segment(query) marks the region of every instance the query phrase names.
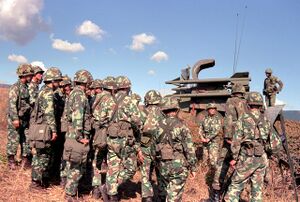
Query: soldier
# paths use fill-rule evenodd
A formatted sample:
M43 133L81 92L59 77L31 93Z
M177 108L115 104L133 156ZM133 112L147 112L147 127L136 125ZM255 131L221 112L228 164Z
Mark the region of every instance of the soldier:
M139 160L143 162L143 157L138 140L140 138L135 136L134 131L141 128L144 122L144 118L140 111L129 95L131 87L131 82L126 76L120 76L116 78L118 87L118 91L115 97L116 101L116 110L113 115L112 122L108 128L108 136L107 140L108 150L107 160L108 164L108 169L106 184L109 196L111 202L118 201L118 186L127 180L128 180L135 174L137 165L136 164L136 155L138 155Z
M218 162L212 185L213 189L212 201L220 201L220 192L223 188L224 180L227 174L229 167L229 163L232 158L230 146L234 130L235 129L237 120L246 112L248 107L246 101L244 97L245 93L245 89L243 85L237 84L232 87L232 97L227 100L225 108L224 129L224 139L222 147L218 158Z
M39 86L41 83L43 79L43 77L42 79L44 71L41 67L37 66L32 66L34 74L31 81L28 86L29 90L30 98L30 103L33 108L36 99L38 95L39 90Z
M79 181L83 175L89 149L89 136L91 128L90 117L90 106L87 98L86 91L90 85L92 77L90 73L86 70L80 70L75 73L74 80L75 85L69 97L67 112L68 120L70 120L70 125L68 131L66 135L66 139L64 147L63 159L67 161L66 166L67 179L65 189L66 197L67 201L74 201L76 196Z
M151 90L146 93L144 98L145 110L144 110L147 116L143 129L141 140L141 149L143 153L144 160L140 168L142 177L142 201L148 202L152 202L153 198L153 188L150 180L151 170L151 165L155 158L155 146L154 142L156 138L157 133L157 129L159 125L159 122L164 118L159 107L162 98L159 92Z
M30 187L31 190L39 190L44 187L47 187L49 178L48 173L48 166L50 159L52 151L51 150L53 149L48 141L55 141L57 137L57 127L55 119L54 96L54 92L59 86L60 81L62 76L60 71L56 68L50 68L45 72L43 80L45 84L39 93L35 103L34 114L34 122L31 122L30 127L34 127L34 124L43 124L47 126L46 128L49 128L48 131L43 131L43 134L40 134L40 129L35 129L38 130L37 134L30 133L30 143L32 147L33 152L32 167L32 174L31 172L32 181ZM48 138L47 134L51 134L51 139L42 139L42 141L47 143L42 145L36 143L42 135L43 138Z
M26 166L26 165L30 164L28 158L31 152L24 132L28 128L31 108L30 103L30 97L27 83L28 84L31 80L33 73L32 68L30 64L21 64L17 69L17 74L19 79L16 83L12 85L9 91L8 116L8 136L7 149L8 165L10 169L15 170L16 168L16 164L15 157L17 153L18 145L21 144L22 154L22 164Z
M102 91L103 83L102 85L102 80L98 79L95 79L92 83L89 88L91 92L91 96L90 105L93 106L93 104L96 98L97 94L101 93Z
M105 185L107 166L107 147L106 143L107 135L107 128L112 118L115 107L115 101L113 95L113 91L117 88L116 83L114 77L109 76L104 79L102 84L103 90L101 93L97 94L95 101L92 108L94 121L93 126L95 129L95 134L93 144L95 151L95 157L93 165L93 179L92 183L93 189L93 197L96 199L100 198L100 192L104 192L102 191L107 188L103 185Z
M231 183L229 186L228 191L225 197L225 201L239 201L240 194L243 189L246 182L250 180L251 184L250 201L262 201L262 192L265 172L268 164L268 161L266 151L269 151L270 143L271 125L267 119L261 112L263 105L263 98L261 94L257 92L252 92L248 94L247 102L250 108L248 113L243 114L236 123L236 129L233 135L231 147L233 159L230 164L235 170L233 174Z
M205 150L205 156L206 156L213 171L215 171L217 163L219 151L220 137L222 133L222 119L217 114L217 106L213 103L209 103L206 108L208 114L200 124L199 131L200 138Z
M265 95L265 99L266 105L267 107L271 106L275 106L276 96L282 89L283 87L283 82L278 78L273 75L272 74L272 70L273 69L269 68L265 70L266 77L267 77L264 81L264 85L263 94Z
M179 108L178 99L170 97L166 97L162 99L161 109L165 116L165 117L160 123L161 128L163 129L158 138L156 142L156 150L158 157L159 161L159 165L158 165L164 189L164 192L160 192L160 200L163 201L173 202L182 201L182 195L184 191L184 187L190 170L192 176L194 179L196 172L196 160L195 149L193 144L191 135L189 130L177 117L178 112Z
M132 93L131 96L133 102L139 107L140 102L141 100L141 96L136 93Z

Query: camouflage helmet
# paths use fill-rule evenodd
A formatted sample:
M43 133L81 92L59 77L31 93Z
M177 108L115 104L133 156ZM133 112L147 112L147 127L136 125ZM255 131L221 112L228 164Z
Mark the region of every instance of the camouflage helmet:
M96 80L93 80L90 86L91 89L100 88L104 87L103 86L102 80L98 79L94 79Z
M116 79L116 84L117 82L118 89L126 88L130 88L131 86L131 82L128 77L124 76L118 76Z
M67 75L66 75L62 77L62 81L60 82L60 86L72 85L72 83L71 78Z
M208 105L207 103L206 110L211 109L217 109L217 107L215 103L209 103Z
M62 74L60 70L56 67L52 67L48 69L43 76L43 78L44 82L53 81L58 81L62 79Z
M164 97L161 102L161 109L162 111L174 109L179 109L179 106L178 99L174 97Z
M265 71L266 74L272 74L272 69L271 68L267 68Z
M41 67L37 66L32 66L33 72L35 74L42 73L43 74L45 72Z
M18 67L16 72L19 77L24 76L29 76L34 74L33 71L32 66L29 64L20 64Z
M240 84L235 84L232 88L232 94L239 93L245 94L246 91L244 86Z
M93 80L93 78L89 71L85 70L80 70L76 72L74 78L74 82L83 83L90 84Z
M258 92L250 92L247 97L247 101L248 105L254 105L263 106L264 102L263 104L263 99L262 95Z
M141 96L136 93L132 93L131 96L132 99L139 101L141 101Z
M116 81L114 77L110 76L109 76L105 78L102 83L103 84L103 88L111 90L116 89L117 87Z
M161 94L157 91L153 90L151 90L147 92L144 97L144 101L145 105L152 104L158 104L160 103L162 98Z

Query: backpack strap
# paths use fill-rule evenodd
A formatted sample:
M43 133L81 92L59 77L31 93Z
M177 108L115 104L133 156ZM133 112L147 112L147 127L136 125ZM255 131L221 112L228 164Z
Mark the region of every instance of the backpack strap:
M116 105L112 114L111 122L114 122L117 118L117 111L119 110L119 106L122 101L124 100L127 95L125 94L124 94L118 99L117 99L113 97L116 104Z
M257 119L253 114L249 113L249 116L252 118L255 123L255 129L257 129L259 131L258 136L259 134L259 138L256 138L257 137L255 133L255 140L256 139L261 139L260 131L258 125L260 123L263 121L263 116L261 113L260 115Z

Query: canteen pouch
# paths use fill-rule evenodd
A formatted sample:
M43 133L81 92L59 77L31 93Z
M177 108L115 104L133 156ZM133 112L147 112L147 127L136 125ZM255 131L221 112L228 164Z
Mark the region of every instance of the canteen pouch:
M35 123L31 123L28 130L28 139L30 146L30 147L40 149L42 149L50 146L51 136L51 131L48 125L49 124L42 124L44 123L39 124L34 122Z
M100 129L96 129L93 141L93 146L97 148L102 149L106 147L107 145L107 128L98 128Z
M80 163L78 164L86 163L87 159L87 155L89 151L89 145L85 145L81 143L76 141L75 139L71 139L67 138L64 145L63 160L69 161L75 163Z

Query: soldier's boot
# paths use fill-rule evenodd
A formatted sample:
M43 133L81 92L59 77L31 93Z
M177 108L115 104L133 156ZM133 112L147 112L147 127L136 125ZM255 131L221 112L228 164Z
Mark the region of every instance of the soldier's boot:
M42 186L40 182L36 181L34 181L32 180L30 185L29 188L30 192L36 192L41 193L45 191Z
M212 195L210 199L211 202L219 202L220 200L220 190L217 190L213 189Z
M63 188L65 188L66 182L67 182L67 178L65 177L61 177L60 186Z
M79 202L79 201L76 196L73 196L65 195L65 200L68 202Z
M117 194L115 195L111 195L110 198L109 202L119 202L118 195Z
M105 184L104 184L99 187L99 188L103 201L104 202L110 202L109 197L107 193L107 188Z
M166 196L159 196L159 202L166 202Z
M142 200L142 202L152 202L152 200L153 202L152 197L143 197Z
M31 168L31 163L29 157L22 157L21 168L22 168L26 170Z
M99 186L94 186L96 187L93 187L92 193L92 197L95 199L99 199L101 195L101 192Z
M9 157L8 155L8 166L10 170L16 170L17 165L15 160L14 155L10 155Z

